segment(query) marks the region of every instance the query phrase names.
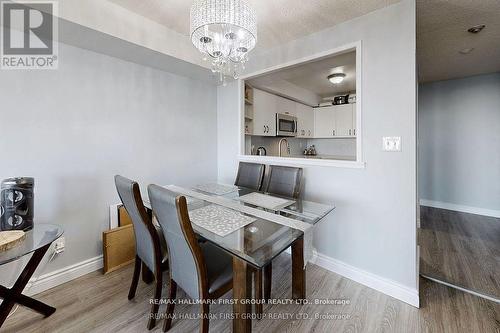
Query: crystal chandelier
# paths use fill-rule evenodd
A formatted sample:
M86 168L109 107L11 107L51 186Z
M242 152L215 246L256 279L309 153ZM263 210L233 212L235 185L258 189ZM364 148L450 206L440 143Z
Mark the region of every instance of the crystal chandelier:
M211 60L212 72L219 74L221 82L225 84L225 76L231 76L236 79L244 68L244 64L248 61L248 54L255 46L257 39L257 28L255 11L243 0L196 0L191 8L190 19L190 24L191 40L194 45L204 56L204 60Z

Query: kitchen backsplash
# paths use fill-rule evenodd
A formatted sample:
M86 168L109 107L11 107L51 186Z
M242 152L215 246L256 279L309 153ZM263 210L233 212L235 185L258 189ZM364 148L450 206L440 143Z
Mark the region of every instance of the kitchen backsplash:
M315 145L317 154L322 155L348 156L356 157L356 138L349 138L347 139L307 139L307 146Z
M308 139L286 138L290 147L290 155L302 155L304 149L314 144L318 155L352 156L355 157L356 153L356 139ZM279 145L280 137L247 136L246 135L245 154L256 154L256 149L263 146L266 150L268 156L279 156ZM285 149L283 145L283 153ZM252 147L254 147L253 153L252 151Z
M251 136L251 145L256 149L260 147L264 147L267 151L267 155L272 156L279 156L279 145L280 137L273 137ZM300 155L306 147L306 140L293 138L286 138L289 144L290 148L290 155ZM285 153L285 148L283 144L283 153ZM255 154L255 151L252 153Z

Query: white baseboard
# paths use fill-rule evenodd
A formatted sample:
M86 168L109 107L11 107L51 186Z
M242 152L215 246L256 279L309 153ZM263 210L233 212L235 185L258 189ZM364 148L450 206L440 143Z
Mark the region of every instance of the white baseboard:
M27 294L31 296L72 280L102 268L103 266L103 256L101 255L63 268L43 275L36 279L28 291Z
M426 206L436 208L444 209L468 213L491 217L500 218L500 210L494 210L476 207L461 205L424 199L420 199L420 206Z
M315 264L323 268L343 276L371 288L390 296L416 307L419 308L419 294L417 289L407 287L396 282L357 268L322 254L315 251L312 261Z

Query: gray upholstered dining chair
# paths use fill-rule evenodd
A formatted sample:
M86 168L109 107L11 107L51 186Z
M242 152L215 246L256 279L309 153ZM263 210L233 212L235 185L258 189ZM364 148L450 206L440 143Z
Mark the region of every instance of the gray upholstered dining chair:
M135 264L133 276L128 296L129 300L134 299L142 264L146 265L153 274L156 280L156 286L154 294L154 299L160 300L162 289L162 272L168 268L167 253L167 246L162 232L160 227L154 225L151 217L147 212L143 204L138 183L124 177L117 175L115 178L115 184L120 198L132 221L135 235L136 251ZM152 302L151 313L147 326L150 330L155 327L157 313L159 308L159 302Z
M200 332L208 332L209 326L209 303L205 300L213 300L220 297L232 289L233 274L232 269L232 256L209 242L200 243L196 237L189 218L185 196L177 196L177 194L157 185L149 185L148 192L153 211L161 226L167 242L170 267L169 272L170 278L169 299L163 329L165 333L171 326L171 319L173 315L177 286L181 287L188 296L201 301L201 319Z
M303 170L301 168L281 166L269 166L268 176L265 188L265 192L291 198L297 199L300 195ZM254 272L255 298L258 299L262 299L262 294L264 294L264 299L269 300L271 297L272 271L272 263L268 263L263 269L259 269ZM256 312L262 315L263 309L262 303L256 303Z
M300 194L302 177L303 172L302 168L291 167L281 166L276 166L274 165L269 167L269 171L266 185L265 192L291 198L298 198Z
M259 191L261 189L264 176L265 168L265 164L258 164L254 163L240 162L239 165L238 171L235 182L235 185L244 187L252 189Z

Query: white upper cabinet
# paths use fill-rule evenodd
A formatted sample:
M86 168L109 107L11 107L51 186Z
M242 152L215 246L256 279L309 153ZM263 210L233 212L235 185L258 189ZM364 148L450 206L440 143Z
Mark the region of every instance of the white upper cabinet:
M278 96L262 91L263 90L254 89L253 104L253 135L266 136L276 136L276 114L278 107Z
M347 138L356 136L356 104L346 104L342 105L316 108L314 110L314 138Z
M276 113L286 114L297 117L297 138L345 138L356 137L356 104L348 104L313 108L303 104L257 89L253 89L253 112L251 125L252 128L248 130L250 134L261 136L276 136Z
M357 132L357 121L356 114L357 109L356 107L356 103L353 103L352 106L352 136L355 137Z
M314 109L314 137L319 138L326 138L335 137L336 121L334 106L330 106L328 107L319 107Z
M299 104L291 100L277 96L276 95L277 101L277 113L290 115L292 116L296 116L297 112L297 105Z
M307 106L303 104L297 103L296 105L297 115L296 113L297 119L297 137L306 138L314 138L314 111L312 107Z
M347 104L343 105L334 106L335 110L336 122L336 131L334 135L344 137L352 136L353 130L352 126L353 122L353 111L352 104Z

